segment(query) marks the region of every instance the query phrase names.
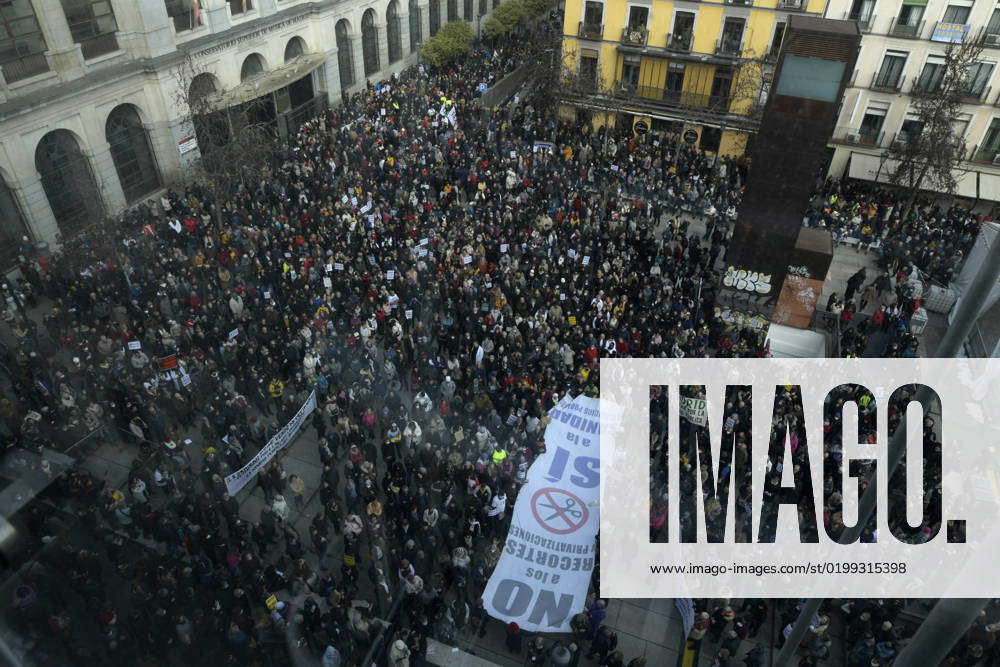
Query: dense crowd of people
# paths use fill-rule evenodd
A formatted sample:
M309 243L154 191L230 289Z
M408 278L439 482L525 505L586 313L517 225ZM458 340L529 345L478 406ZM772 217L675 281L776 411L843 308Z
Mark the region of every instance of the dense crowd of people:
M713 295L748 164L687 149L669 132L638 137L558 119L540 91L520 91L508 105L481 110L477 93L537 54L531 36L477 52L446 68L411 67L305 124L257 177L222 195L204 182L191 182L128 214L117 228L84 233L55 257L24 257L18 296L10 289L6 317L14 343L1 351L9 382L0 405L4 443L32 454L21 473L51 480L47 489L19 520L38 560L21 571L7 619L39 664L137 664L157 656L171 664L284 665L299 651L327 666L358 664L383 631L381 661L394 667L425 664L428 637L452 644L460 631L483 636L492 622L479 596L499 556L512 505L533 459L543 452L547 411L565 394L597 395L600 358L611 356L750 356L766 354L761 334L714 318ZM877 247L895 286L855 284L844 300L896 291L890 321L904 321L915 299L899 292L911 266L944 280L967 249L976 227L955 210L900 222L889 199L827 186L807 217L844 237L861 217L863 249ZM310 488L277 457L250 484L265 496L260 514L248 519L224 482L288 422L314 391L318 403L305 428L317 440L318 488ZM595 594L566 639L525 638L513 622L504 629L507 646L532 664L576 664L589 659L607 667L642 667L644 657L624 655L604 620L605 601ZM734 664L742 640L757 636L771 611L768 601L699 601L695 631L720 645L718 664ZM56 476L44 458L46 448L80 457L112 442L136 452L125 486L113 489L80 467ZM899 611L891 604L858 604L865 644L851 648L852 665L890 663L884 627ZM829 652L828 616L802 651L815 662ZM707 221L705 234L688 233L692 213ZM764 654L757 648L740 660L760 666ZM396 604L398 621L381 626Z

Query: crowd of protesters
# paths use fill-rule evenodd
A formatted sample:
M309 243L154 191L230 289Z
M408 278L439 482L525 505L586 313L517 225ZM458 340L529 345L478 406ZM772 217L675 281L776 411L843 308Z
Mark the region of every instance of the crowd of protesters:
M610 356L758 356L765 353L760 333L713 318L713 293L748 164L683 148L675 133L634 136L558 119L542 91L520 91L508 105L480 110L477 92L536 54L531 37L484 50L446 68L414 67L345 99L344 104L310 121L257 175L223 198L204 183L191 182L134 211L116 228L82 235L53 258L24 257L18 296L8 289L8 321L13 343L1 351L8 381L0 412L4 443L37 455L24 464L32 475L52 477L48 490L17 521L39 557L22 571L7 616L11 628L34 643L32 659L53 664L138 664L158 656L163 664L273 665L300 651L330 666L358 664L381 632L385 665L424 665L428 637L452 644L461 631L483 637L491 621L479 596L497 559L517 492L533 459L544 451L545 414L565 393L597 395L599 358ZM932 223L900 223L878 199L866 209L887 270L904 271L912 265L941 277L968 246L974 227L951 233L958 214L939 213ZM525 637L514 622L504 628L507 647L533 664L645 665L644 657L624 655L605 619L606 602L595 595L564 641ZM305 403L313 391L318 402L304 429L317 440L318 488L310 488L277 457L250 484L265 497L260 515L248 518L225 484ZM735 664L741 640L757 636L771 611L766 601L702 601L694 631L722 645L719 664ZM114 489L80 468L55 476L44 457L46 448L80 457L108 443L135 451L125 486ZM896 618L893 604L858 605L866 643L850 653L888 664L883 624ZM824 192L810 219L842 233L856 212L848 193ZM830 638L819 621L806 657L822 659ZM706 233L689 233L690 214L704 216ZM764 664L760 649L740 658L747 665ZM396 604L400 607L391 627L381 626Z

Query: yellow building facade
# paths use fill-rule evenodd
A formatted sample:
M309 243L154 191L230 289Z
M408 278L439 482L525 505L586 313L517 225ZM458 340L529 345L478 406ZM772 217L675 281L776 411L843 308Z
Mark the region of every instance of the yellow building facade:
M827 0L565 0L561 66L566 80L566 103L560 110L564 118L589 121L595 128L605 125L638 127L639 131L682 131L685 141L717 155L742 155L757 125L759 112L766 97L773 62L791 13L807 13L823 16Z

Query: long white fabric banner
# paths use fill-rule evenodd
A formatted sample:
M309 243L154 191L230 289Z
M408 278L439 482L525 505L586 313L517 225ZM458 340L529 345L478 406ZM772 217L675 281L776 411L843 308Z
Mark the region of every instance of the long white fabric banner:
M316 407L316 396L315 389L293 418L280 430L270 440L244 467L226 477L225 481L229 495L234 496L245 486L247 482L254 478L261 469L271 461L275 454L286 446L295 436L303 423Z
M545 431L545 453L533 462L524 485L518 493L504 550L483 594L486 609L490 615L506 623L514 621L524 630L538 632L569 632L571 617L584 609L596 555L596 535L599 529L599 483L600 479L599 424L599 399L581 396L574 398L564 397L550 412L551 421Z

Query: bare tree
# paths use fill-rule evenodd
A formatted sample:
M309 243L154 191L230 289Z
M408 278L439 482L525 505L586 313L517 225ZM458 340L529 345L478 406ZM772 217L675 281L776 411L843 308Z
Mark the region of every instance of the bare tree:
M903 217L908 216L920 191L926 189L952 194L957 186L955 171L966 158L966 147L954 124L961 114L962 105L974 100L982 94L981 70L978 66L983 47L980 39L969 39L962 43L949 43L945 50L943 64L938 67L928 66L915 81L910 92L911 108L916 120L915 128L891 144L887 155L894 164L888 171L889 182L907 191L906 203L903 208Z
M279 146L276 128L276 113L271 96L251 97L252 92L243 86L228 90L217 90L210 72L188 54L173 73L175 82L174 101L179 109L187 111L191 126L191 131L197 138L201 155L193 167L194 175L200 184L213 194L214 213L218 220L221 215L219 205L241 188L250 187L274 162Z

